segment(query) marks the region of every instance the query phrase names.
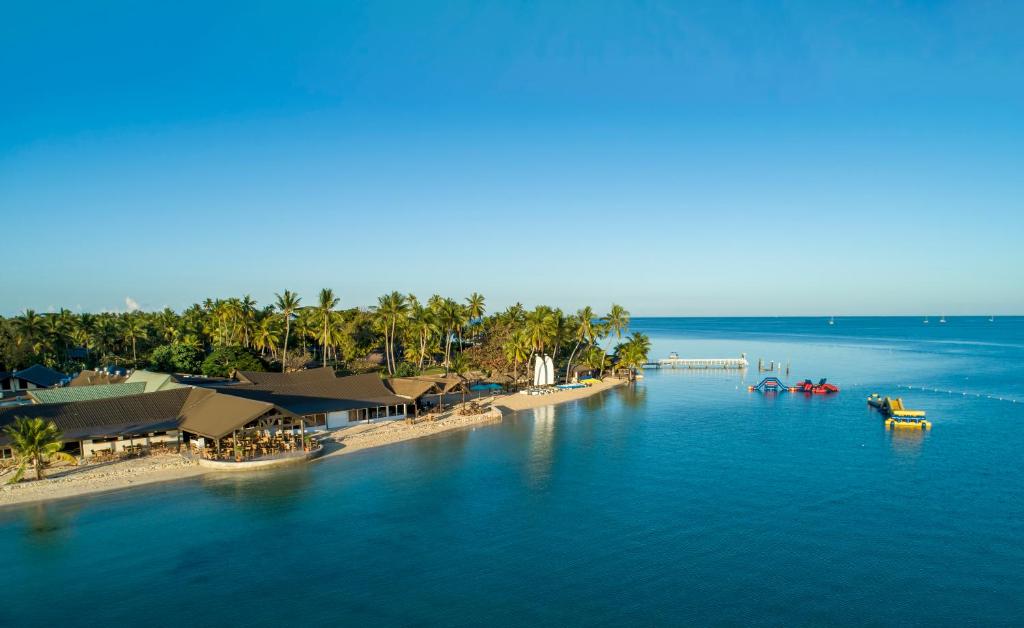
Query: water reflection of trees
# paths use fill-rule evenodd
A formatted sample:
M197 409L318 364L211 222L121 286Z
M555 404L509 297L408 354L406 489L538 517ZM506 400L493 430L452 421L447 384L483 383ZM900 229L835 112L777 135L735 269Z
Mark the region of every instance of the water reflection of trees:
M40 504L29 505L23 512L24 531L27 542L39 547L57 547L61 546L70 539L74 521L82 508L80 504Z
M211 495L219 499L258 511L279 511L283 508L290 508L303 500L313 480L314 465L301 464L290 467L232 474L208 474L201 477L202 488Z
M645 406L647 401L647 387L641 383L633 383L620 388L620 392L619 397L623 406L629 409L635 410Z

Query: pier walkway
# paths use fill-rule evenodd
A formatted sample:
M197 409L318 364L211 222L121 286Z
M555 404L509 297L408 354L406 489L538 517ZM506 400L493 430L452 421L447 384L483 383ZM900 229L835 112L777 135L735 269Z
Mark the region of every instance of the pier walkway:
M644 365L644 368L668 368L691 369L744 369L750 365L744 355L739 358L680 358L677 356L673 355L668 358L664 358Z

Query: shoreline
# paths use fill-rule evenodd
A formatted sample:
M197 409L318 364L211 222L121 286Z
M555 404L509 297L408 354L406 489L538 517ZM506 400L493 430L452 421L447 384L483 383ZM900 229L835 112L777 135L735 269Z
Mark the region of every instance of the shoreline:
M626 379L617 378L609 376L603 380L586 388L561 390L554 393L543 395L525 395L517 393L502 395L493 401L493 405L503 411L514 412L565 403L582 399L598 394L627 383Z
M122 490L135 487L196 477L212 473L236 473L240 471L222 471L202 466L177 454L162 454L130 460L51 469L48 477L41 481L32 481L0 486L0 509ZM435 420L408 424L403 421L355 425L317 436L327 450L318 460L385 446L455 430L501 422L505 414L584 399L624 384L625 380L610 377L585 389L562 390L548 395L525 395L514 393L491 397L490 408L486 413L466 416L456 415L454 408Z

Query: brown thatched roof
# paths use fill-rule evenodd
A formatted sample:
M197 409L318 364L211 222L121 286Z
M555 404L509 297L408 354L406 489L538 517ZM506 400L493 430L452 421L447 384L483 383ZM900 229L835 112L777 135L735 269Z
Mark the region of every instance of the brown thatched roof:
M202 436L218 439L272 411L288 416L295 415L273 404L214 392L212 389L193 389L193 395L180 412L180 429Z
M389 379L387 383L396 394L411 399L418 399L424 395L437 392L439 385L435 382L409 377L403 378L397 377Z
M0 427L12 423L16 417L22 416L52 420L62 432L65 440L73 440L123 435L138 435L156 431L176 429L180 412L193 390L186 388L165 391L86 401L27 405L0 409Z
M239 384L216 388L222 393L275 404L298 415L304 415L401 404L407 403L408 399L398 396L384 384L383 380L376 373L339 377L335 376L333 370L320 368L288 373L236 373Z
M127 374L111 374L104 371L97 371L83 370L69 382L68 386L87 386L122 383L128 378Z
M424 382L428 382L434 385L435 389L430 392L445 394L457 391L468 385L467 380L463 377L456 374L451 374L447 376L435 375L424 375L401 379L409 379Z
M317 368L284 373L274 372L235 371L234 378L241 384L248 384L267 387L277 387L293 385L300 383L332 380L336 378L333 370L328 368Z

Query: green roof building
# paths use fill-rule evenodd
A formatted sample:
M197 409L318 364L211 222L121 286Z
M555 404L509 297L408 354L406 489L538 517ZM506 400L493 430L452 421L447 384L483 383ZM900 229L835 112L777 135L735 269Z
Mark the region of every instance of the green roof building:
M154 372L143 370L136 370L129 375L125 383L145 383L145 388L144 392L149 393L161 391L171 390L183 387L172 374Z
M27 394L37 404L87 401L141 394L145 392L146 384L142 382L86 386L65 387L33 390Z

